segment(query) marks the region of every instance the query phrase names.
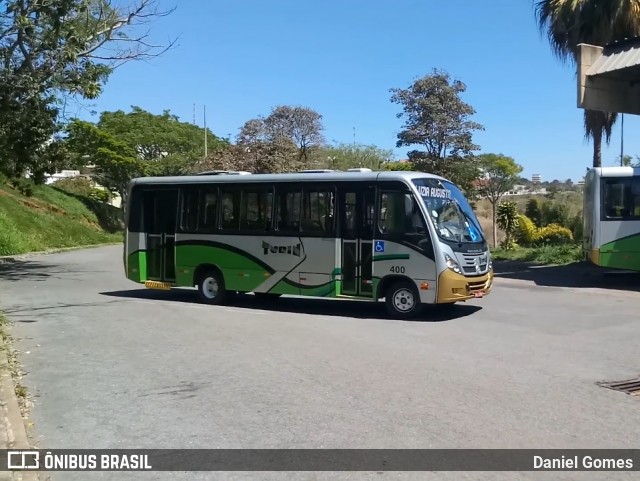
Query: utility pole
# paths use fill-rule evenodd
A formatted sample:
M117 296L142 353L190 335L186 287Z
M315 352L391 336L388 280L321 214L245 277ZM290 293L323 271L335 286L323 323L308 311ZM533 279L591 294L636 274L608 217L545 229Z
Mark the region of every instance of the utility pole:
M204 110L203 115L204 113L204 136L205 134L204 143L204 150L205 158L206 158L208 154L207 143L207 135L206 116L206 104L203 108Z
M196 105L194 102L193 107L193 125L196 125Z
M622 113L621 116L621 154L620 165L623 166L624 158L624 113Z

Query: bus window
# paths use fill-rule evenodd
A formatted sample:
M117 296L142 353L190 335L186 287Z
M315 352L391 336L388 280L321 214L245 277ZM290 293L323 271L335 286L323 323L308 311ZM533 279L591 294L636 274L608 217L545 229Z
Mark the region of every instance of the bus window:
M410 194L398 192L381 192L379 223L380 231L385 234L394 235L420 233L424 233L426 229L417 204Z
M333 214L334 196L333 192L324 190L305 190L301 223L302 223L302 231L307 234L314 234L324 236L331 236L334 231L334 218Z
M235 190L231 191L222 191L220 204L221 204L222 213L221 218L221 228L224 230L237 230L239 227L240 195L240 191Z
M182 229L186 232L194 232L197 230L199 199L199 190L192 188L188 188L183 191L182 218Z
M395 239L402 239L423 250L429 258L433 258L433 248L424 218L421 212L418 204L415 198L410 194L399 192L380 192L380 208L378 216L378 227L380 232L384 238Z
M604 219L630 219L640 217L640 177L627 177L625 178L603 178L603 200L602 205Z
M265 190L253 190L245 189L242 194L242 205L240 215L240 229L244 231L267 231L271 230L272 211L272 205L273 193Z
M299 232L300 216L300 211L301 193L300 189L293 189L289 190L285 188L283 189L279 189L277 193L277 210L276 212L277 226L278 231L285 233L289 232L297 234Z
M217 216L218 194L217 188L213 187L210 187L201 189L200 191L199 214L198 231L211 232L215 230L217 226Z
M344 238L353 239L357 237L356 214L356 192L348 192L344 194L344 216L342 216L342 237Z

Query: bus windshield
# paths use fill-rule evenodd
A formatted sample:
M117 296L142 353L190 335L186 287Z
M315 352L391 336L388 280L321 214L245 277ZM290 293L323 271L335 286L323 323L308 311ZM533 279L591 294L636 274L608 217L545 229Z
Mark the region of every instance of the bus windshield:
M484 235L482 229L472 208L463 194L455 185L450 182L431 178L418 178L413 181L436 228L438 234L441 239L460 243L479 243L484 241Z

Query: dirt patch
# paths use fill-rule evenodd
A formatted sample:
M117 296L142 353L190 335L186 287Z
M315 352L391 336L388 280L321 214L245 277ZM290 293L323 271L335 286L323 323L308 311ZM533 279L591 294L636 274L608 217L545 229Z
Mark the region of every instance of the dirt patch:
M66 211L54 205L32 200L17 199L24 205L32 209L40 211L47 211L62 215L67 213Z

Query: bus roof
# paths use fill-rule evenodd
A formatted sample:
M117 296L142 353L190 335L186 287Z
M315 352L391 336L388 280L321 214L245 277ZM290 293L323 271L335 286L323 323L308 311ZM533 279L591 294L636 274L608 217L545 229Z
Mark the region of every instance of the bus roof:
M331 172L309 173L263 174L239 175L200 175L153 177L142 177L131 180L131 184L183 184L216 183L295 182L336 181L368 181L391 180L402 180L409 181L416 178L432 178L442 180L448 180L442 177L432 174L420 172L398 171L383 171L379 172Z
M620 166L614 167L600 167L591 169L597 176L602 177L631 177L640 176L640 167Z

